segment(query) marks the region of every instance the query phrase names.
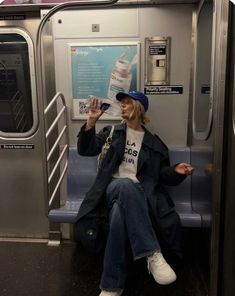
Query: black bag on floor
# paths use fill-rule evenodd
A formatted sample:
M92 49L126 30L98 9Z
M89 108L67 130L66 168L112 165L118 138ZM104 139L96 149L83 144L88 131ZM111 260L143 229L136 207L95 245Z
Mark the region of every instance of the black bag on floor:
M102 216L97 211L93 211L82 218L77 222L75 226L78 237L85 249L89 252L94 253L98 253L102 251L104 249L106 242L108 230L108 225L106 216Z

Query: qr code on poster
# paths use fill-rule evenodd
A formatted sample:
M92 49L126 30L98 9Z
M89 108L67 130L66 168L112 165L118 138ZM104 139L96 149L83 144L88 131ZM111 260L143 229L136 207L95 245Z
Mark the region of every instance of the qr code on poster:
M79 114L83 114L83 115L88 113L89 111L89 109L86 103L84 102L79 102Z

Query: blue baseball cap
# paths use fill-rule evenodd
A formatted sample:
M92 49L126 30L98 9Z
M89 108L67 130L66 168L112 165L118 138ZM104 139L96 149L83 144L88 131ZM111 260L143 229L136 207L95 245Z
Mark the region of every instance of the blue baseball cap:
M135 100L140 102L143 106L145 110L145 113L148 109L148 104L149 106L148 97L146 95L141 92L137 91L131 91L127 93L121 92L117 93L116 98L119 102L120 101L125 97L129 97Z

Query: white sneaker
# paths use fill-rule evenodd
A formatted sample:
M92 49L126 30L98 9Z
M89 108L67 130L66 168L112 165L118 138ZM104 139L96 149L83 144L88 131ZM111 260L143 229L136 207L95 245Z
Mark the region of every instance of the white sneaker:
M166 285L171 283L175 281L176 279L176 275L172 268L170 266L165 260L161 252L156 252L151 256L147 257L148 268L149 272L151 272L156 282L162 285Z
M102 290L99 296L121 296L122 292L113 292L115 291L111 292L110 290L110 292Z

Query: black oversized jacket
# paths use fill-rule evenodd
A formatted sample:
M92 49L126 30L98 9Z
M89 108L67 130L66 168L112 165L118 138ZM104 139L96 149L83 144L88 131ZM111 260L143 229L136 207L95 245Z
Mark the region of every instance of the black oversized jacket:
M151 134L145 127L145 132L138 159L137 170L137 178L145 192L147 197L151 219L162 248L172 251L176 254L180 255L180 219L174 209L174 204L163 185L178 185L185 177L175 172L174 167L169 165L168 150L164 143L156 136ZM77 221L83 220L91 212L99 208L99 205L103 204L106 189L112 178L112 176L121 163L123 158L126 140L126 124L118 124L115 128L111 145L104 160L97 174L95 182L87 193L78 213ZM85 131L85 124L81 129L78 138L77 148L80 155L89 156L93 156L98 155L101 151L102 146L110 132L111 126L106 127L97 134L95 132L95 128Z

